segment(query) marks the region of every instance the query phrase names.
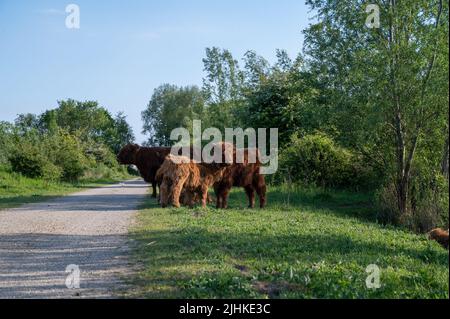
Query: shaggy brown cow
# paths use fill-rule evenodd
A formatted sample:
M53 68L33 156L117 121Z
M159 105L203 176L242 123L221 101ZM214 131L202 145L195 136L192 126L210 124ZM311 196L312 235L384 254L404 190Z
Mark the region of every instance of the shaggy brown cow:
M163 163L166 157L170 152L172 148L156 148L142 147L136 144L128 144L122 148L117 157L119 163L123 165L136 165L141 175L147 183L152 183L153 192L152 196L156 198L157 196L157 182L155 178L156 173Z
M229 193L232 187L241 187L245 189L249 202L249 208L254 208L255 204L255 190L259 198L260 207L264 208L266 204L266 187L264 175L260 175L261 164L259 160L259 151L255 149L245 149L239 151L243 152L243 163L238 163L236 153L240 150L235 150L233 157L233 164L226 169L221 180L217 182L214 186L215 193L217 197L217 208L222 208L224 209L228 207L228 201ZM256 163L249 163L249 153L256 159Z
M448 249L449 239L449 232L448 230L446 231L442 229L438 228L433 230L429 233L429 239L437 241L437 242L447 249Z
M183 188L183 189L180 195L180 203L184 206L188 206L192 209L195 204L201 202L201 195L200 197L198 193L193 194L190 192ZM165 172L167 168L165 168L157 171L156 180L159 187L161 186ZM172 193L171 185L167 188L166 193L168 195L164 195L169 199L173 198L172 197ZM207 198L207 203L210 204L216 201L215 200L215 199L209 195L209 192ZM158 203L161 204L161 201L159 197ZM168 201L167 205L173 203L169 202Z
M186 192L185 196L188 205L192 206L196 195L200 196L201 200L202 206L206 207L209 188L222 178L224 171L229 164L231 156L224 143L222 149L222 159L221 163L196 163L188 158L180 156L175 156L170 153L157 173L156 180L162 180L160 188L160 199L162 207L166 207L170 202L175 207L180 207L180 198L182 191Z
M180 196L180 202L183 206L187 206L191 208L193 208L195 204L197 204L201 202L201 195L198 193L192 193L189 191L185 189L183 189ZM216 201L214 197L210 196L208 192L207 199L207 204L211 204L215 202Z

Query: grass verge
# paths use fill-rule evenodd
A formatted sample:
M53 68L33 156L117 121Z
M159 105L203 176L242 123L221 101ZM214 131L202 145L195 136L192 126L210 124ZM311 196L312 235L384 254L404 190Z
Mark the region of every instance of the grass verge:
M204 209L160 209L154 201L148 201L145 208L141 210L132 237L138 244L134 254L135 261L143 266L133 281L136 288L127 297L162 298L345 298L449 298L449 266L448 251L420 235L416 235L404 230L379 224L374 221L370 195L344 192L326 192L314 190L296 189L288 195L285 189L272 187L268 195L269 205L265 210L250 210L245 207L246 200L243 191L237 189L231 193L230 210ZM376 264L381 271L380 289L367 289L367 266Z
M83 190L83 189L88 188L98 187L131 178L130 176L121 174L108 178L89 178L76 183L46 181L41 179L31 179L16 173L12 173L0 170L0 210L19 206L23 204L44 201L56 197Z

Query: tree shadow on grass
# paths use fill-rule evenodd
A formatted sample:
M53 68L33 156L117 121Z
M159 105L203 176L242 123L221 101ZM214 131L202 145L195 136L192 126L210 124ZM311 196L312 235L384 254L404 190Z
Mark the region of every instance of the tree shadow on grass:
M377 241L356 241L344 235L310 234L276 235L253 233L237 233L211 232L198 227L185 227L174 231L154 231L136 232L131 235L141 243L140 248L136 252L150 274L144 281L167 288L179 289L177 297L188 298L239 298L252 297L253 289L245 288L240 284L235 287L235 277L241 275L254 282L254 275L258 276L262 271L269 277L268 287L274 287L275 291L289 290L293 286L284 284L280 280L280 271L288 271L288 265L297 267L299 260L304 268L325 262L331 274L336 275L334 267L342 263L352 267L336 276L366 277L365 267L374 263L383 268L389 267L406 269L410 267L425 268L429 265L448 268L448 252L437 247L424 246L416 248L406 247L400 244L396 247ZM159 292L149 292L148 297L160 297ZM359 293L367 293L362 283ZM397 265L398 259L407 264ZM328 279L322 278L325 286ZM286 268L276 270L281 265ZM355 292L347 288L349 294ZM283 288L279 289L280 281ZM338 283L339 279L334 278Z
M322 190L315 191L301 190L299 189L289 195L286 191L275 188L270 188L269 186L267 196L267 204L266 209L270 209L288 211L324 211L328 214L333 214L342 217L356 218L368 222L372 222L376 221L376 209L373 204L372 194L366 193L338 192ZM247 207L248 203L244 190L236 189L230 193L229 202L229 209L243 209ZM289 202L287 199L289 196Z

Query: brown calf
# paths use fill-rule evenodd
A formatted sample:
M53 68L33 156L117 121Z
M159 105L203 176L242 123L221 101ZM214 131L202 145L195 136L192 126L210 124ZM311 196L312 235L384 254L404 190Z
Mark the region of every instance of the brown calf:
M255 192L258 194L260 207L264 208L266 204L266 187L264 175L260 174L261 163L260 163L258 150L254 149L245 149L243 150L235 150L233 157L233 164L226 169L221 180L214 184L214 188L217 199L217 208L227 208L229 193L232 187L240 187L244 188L248 198L250 208L255 208ZM242 151L243 155L243 159L238 162L237 153ZM250 155L256 160L256 163L249 163Z

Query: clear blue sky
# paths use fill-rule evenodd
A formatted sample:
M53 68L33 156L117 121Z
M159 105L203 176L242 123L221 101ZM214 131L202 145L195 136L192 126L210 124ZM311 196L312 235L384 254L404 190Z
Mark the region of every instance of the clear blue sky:
M56 101L69 98L80 100L96 100L113 113L124 111L140 143L145 139L141 134L142 124L140 114L147 104L155 87L163 83L182 85L194 84L201 85L203 74L202 60L206 47L216 46L229 49L237 59L241 59L246 50L254 50L270 61L274 60L276 48L286 49L292 57L302 50L302 30L310 23L308 9L302 0L149 0L145 1L79 0L60 1L0 0L0 120L13 121L18 113L38 113L56 106ZM67 29L65 25L65 6L71 3L79 5L81 18L80 29Z

